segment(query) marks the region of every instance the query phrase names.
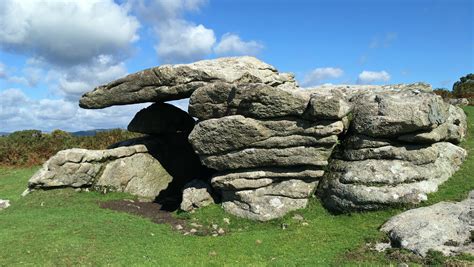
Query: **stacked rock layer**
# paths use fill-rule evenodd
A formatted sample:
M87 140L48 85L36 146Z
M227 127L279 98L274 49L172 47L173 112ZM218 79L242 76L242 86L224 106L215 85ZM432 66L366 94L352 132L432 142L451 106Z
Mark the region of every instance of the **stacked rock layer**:
M200 120L189 137L190 141L203 164L218 171L212 178L212 185L222 193L223 206L225 210L238 216L261 220L267 220L283 216L289 211L305 207L309 198L314 192L337 142L337 136L344 131L343 119L350 109L340 96L333 96L336 103L331 109L320 110L319 103L310 100L314 97L294 88L280 88L270 86L258 81L258 77L247 77L253 83L217 83L197 89L191 96L189 110L191 115Z
M419 202L427 199L427 194L433 192L456 171L466 156L466 151L455 145L463 139L466 133L466 117L462 109L444 103L440 97L428 92L417 90L388 90L379 92L363 92L351 96L351 102L354 107L349 131L335 153L319 189L319 194L328 208L338 211L367 210L379 209L387 206Z

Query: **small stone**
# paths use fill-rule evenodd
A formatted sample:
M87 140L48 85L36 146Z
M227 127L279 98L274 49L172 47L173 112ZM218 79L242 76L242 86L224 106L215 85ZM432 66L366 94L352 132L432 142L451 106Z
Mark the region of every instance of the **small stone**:
M150 233L151 236L155 236L155 234L154 233Z
M228 218L223 218L224 223L229 224L230 224L230 219Z
M8 200L1 200L0 198L0 210L8 208L10 205L10 201Z
M197 232L198 231L194 228L193 227L190 231L191 234L193 234Z
M44 202L41 202L40 205L42 208L44 206Z
M217 237L219 235L217 233L213 233L212 235L213 237Z
M212 229L217 230L219 226L217 224L213 224L211 225Z
M295 214L292 218L295 220L299 221L303 221L304 219L304 217L303 216L299 214Z
M209 256L217 256L217 252L215 251L210 251L209 254Z
M175 229L178 230L182 230L183 228L183 226L179 224L175 226Z
M286 229L290 226L289 225L285 223L281 224L281 229L285 230Z
M218 234L221 235L225 234L225 232L223 228L219 228L217 231Z
M261 240L258 239L254 242L258 245L262 244L262 240Z
M28 188L26 190L22 192L21 196L24 197L33 191L32 189Z
M310 225L309 224L308 222L302 222L301 225L306 226Z
M374 250L378 252L382 252L391 247L390 243L377 243L376 245L375 243Z
M76 187L75 192L81 192L83 190L81 188L77 188Z
M195 211L198 208L205 207L215 202L211 195L212 190L211 185L201 180L195 179L185 184L182 196L182 201L180 205L180 209L184 211L191 212Z
M189 224L193 227L198 228L202 227L202 225L200 224L194 223Z

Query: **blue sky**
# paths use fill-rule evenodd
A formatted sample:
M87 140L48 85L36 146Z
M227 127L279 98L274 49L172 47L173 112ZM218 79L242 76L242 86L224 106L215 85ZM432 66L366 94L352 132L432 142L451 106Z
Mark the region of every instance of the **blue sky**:
M69 130L81 130L97 128L125 127L135 112L147 105L137 105L96 110L80 110L76 104L80 95L98 85L142 69L166 63L184 63L206 58L240 55L253 55L277 67L280 71L293 72L302 86L312 86L325 83L368 84L385 84L424 81L436 87L450 87L459 77L474 71L474 0L364 0L360 1L338 0L329 1L209 0L95 0L79 1L1 0L0 6L0 131L10 131L33 128L48 131L58 128ZM186 108L186 101L176 102L179 107Z

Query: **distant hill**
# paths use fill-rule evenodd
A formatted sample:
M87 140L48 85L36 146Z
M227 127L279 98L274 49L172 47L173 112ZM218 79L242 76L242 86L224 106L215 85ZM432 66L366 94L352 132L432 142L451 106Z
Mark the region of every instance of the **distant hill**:
M94 136L99 132L105 132L110 131L115 129L91 129L93 130L79 131L73 132L69 132L71 135L80 137L81 136ZM0 132L0 136L7 136L12 133L8 132Z
M114 130L112 129L92 129L94 130L79 131L73 132L69 132L74 136L94 136L99 132L104 132Z

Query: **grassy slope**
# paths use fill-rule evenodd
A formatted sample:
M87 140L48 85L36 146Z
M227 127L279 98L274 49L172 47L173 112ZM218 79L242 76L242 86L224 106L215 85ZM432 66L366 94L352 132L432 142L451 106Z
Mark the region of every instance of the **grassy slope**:
M316 199L312 200L308 208L299 212L304 216L308 225L293 220L291 214L282 219L264 223L258 223L236 218L224 213L217 205L205 208L191 215L183 214L177 215L202 224L216 223L225 228L229 234L219 237L184 236L170 229L170 226L154 224L145 219L122 213L100 209L96 203L101 200L131 198L124 194L77 193L70 189L36 192L24 198L18 196L24 189L28 179L37 168L30 169L0 169L0 198L12 200L12 206L0 213L0 265L65 265L77 264L84 265L193 265L304 265L355 264L360 261L381 264L389 264L389 260L381 254L367 252L359 257L347 257L347 252L356 250L368 241L384 237L377 229L387 219L401 210L393 210L347 215L334 216L325 211ZM474 189L474 179L470 173L474 168L474 108L470 107L465 109L470 118L470 139L463 144L469 151L469 157L460 170L449 181L442 185L437 193L431 195L427 204L431 204L442 200L459 200L465 197L470 189ZM227 225L222 222L225 217L230 218L231 224ZM285 230L280 229L282 222L290 226Z

